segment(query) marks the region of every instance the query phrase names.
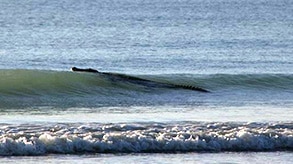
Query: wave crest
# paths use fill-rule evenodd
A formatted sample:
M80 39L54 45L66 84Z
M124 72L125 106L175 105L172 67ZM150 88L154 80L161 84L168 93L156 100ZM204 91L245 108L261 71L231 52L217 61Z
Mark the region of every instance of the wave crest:
M117 106L117 104L126 105L164 104L169 103L182 103L186 104L190 100L196 103L195 100L202 101L211 100L211 101L220 99L217 95L240 95L245 92L247 95L266 96L276 95L276 97L285 94L290 97L293 92L293 75L279 74L270 74L232 75L222 74L210 75L175 74L169 75L131 75L131 76L120 74L104 74L80 73L65 71L31 70L0 70L0 100L0 108L26 108L42 106L67 107L93 107L109 105L110 106ZM211 92L207 94L193 91L194 90L198 91L198 87L206 89ZM263 94L268 91L270 94Z
M117 90L144 91L146 86L130 82L126 80L122 81L110 79L103 75L87 73L77 73L65 71L27 70L0 70L0 95L28 95L65 94L97 94L104 93L103 90L109 90L113 89ZM293 75L275 74L257 74L229 75L225 74L207 75L186 75L182 74L180 75L177 74L173 75L152 75L136 76L140 78L167 84L173 85L201 87L214 91L232 88L262 89L279 90L292 90L293 86ZM150 86L155 87L155 83L146 87Z

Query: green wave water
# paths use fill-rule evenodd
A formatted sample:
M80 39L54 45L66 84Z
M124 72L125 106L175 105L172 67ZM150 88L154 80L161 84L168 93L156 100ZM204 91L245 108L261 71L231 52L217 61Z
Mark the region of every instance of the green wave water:
M293 75L279 74L243 74L239 75L227 74L200 75L184 74L139 75L131 75L135 79L121 78L115 74L105 74L83 73L64 71L42 70L35 70L15 69L13 70L0 70L0 99L1 97L0 107L17 107L43 106L70 107L83 106L90 107L103 106L148 105L153 104L157 105L168 104L188 104L192 104L205 101L231 100L231 96L238 96L239 101L244 100L253 95L257 97L262 97L264 92L270 92L266 96L273 95L283 97L283 92L291 96L293 91ZM189 86L207 89L211 93L204 93L173 86ZM139 79L144 79L147 81L135 80L136 76ZM128 75L118 74L121 75L128 77Z
M110 75L103 75L88 73L78 73L66 71L35 70L29 70L20 69L16 70L0 70L0 95L24 95L61 94L65 95L68 94L99 94L98 91L103 90L119 89L136 91L138 92L143 91L142 87L156 88L155 84L151 85L140 83L139 80L136 84L133 80L121 79L111 79ZM212 90L219 90L234 87L238 87L250 89L290 90L293 88L293 75L279 74L243 74L239 75L227 74L201 75L179 74L172 75L139 75L138 76L132 75L131 76L160 83L156 86L160 88L160 84L170 84L186 86L198 86L207 88Z

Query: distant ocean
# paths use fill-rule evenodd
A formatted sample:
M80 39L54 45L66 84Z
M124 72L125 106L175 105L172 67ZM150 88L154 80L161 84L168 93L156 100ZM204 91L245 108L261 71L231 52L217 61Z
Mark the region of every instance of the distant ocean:
M120 1L96 0L27 0L23 1L9 0L0 0L0 163L37 163L41 162L82 163L214 163L293 163L293 1L287 0L127 0ZM91 68L103 72L115 73L114 75L69 71L74 66L80 68ZM209 91L204 93L187 87L202 88ZM128 76L147 80L142 82Z

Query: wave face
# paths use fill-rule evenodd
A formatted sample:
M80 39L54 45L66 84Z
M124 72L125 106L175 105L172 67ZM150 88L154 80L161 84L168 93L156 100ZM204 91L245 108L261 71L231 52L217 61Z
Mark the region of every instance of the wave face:
M177 99L171 99L176 95L181 96L180 102L186 104L185 100L196 99L219 99L216 95L221 94L221 97L225 97L225 95L233 95L245 92L255 93L259 92L260 97L264 95L263 92L271 92L279 94L265 94L270 96L277 95L287 94L292 97L293 89L293 75L279 74L267 74L229 75L225 74L205 75L178 74L170 75L138 75L137 77L157 82L153 83L135 82L135 80L114 78L109 75L86 73L80 73L61 71L31 70L0 70L0 99L1 97L0 107L5 108L19 108L35 106L77 107L82 106L90 107L91 106L115 106L118 104L127 105L132 104L146 104L153 103L155 104L176 103ZM209 90L212 93L202 93L186 89L180 88L165 87L162 83L168 85L179 85L199 87Z
M285 91L292 92L293 83L292 85L293 75L291 74L242 74L238 75L237 73L236 75L230 74L232 75L226 74L219 74L215 75L211 75L207 77L204 79L207 83L207 84L213 88L217 89L238 88L243 88L253 90L257 89L258 90L266 90Z
M285 123L223 123L215 122L211 123L193 122L182 122L169 124L157 123L108 124L74 124L38 125L2 125L0 130L1 136L0 141L0 155L34 155L57 154L99 153L157 153L180 152L211 152L234 151L278 151L280 150L293 151L293 122Z
M97 77L87 74L81 74L68 72L54 71L30 70L0 70L1 79L0 82L0 91L1 95L15 96L19 96L50 95L82 94L94 93L95 88L100 87L107 86L106 82L101 78Z
M103 75L87 73L79 73L60 71L29 70L28 70L0 70L0 95L24 95L61 94L99 94L96 90L107 89L114 89L134 90L139 91L143 90L143 84L128 82L127 80L121 81L110 79L106 77L108 75ZM279 74L253 74L235 75L227 74L205 75L181 75L176 74L174 75L141 75L137 77L162 83L201 87L214 90L225 89L235 87L255 89L288 90L292 91L293 83L292 84L293 75Z

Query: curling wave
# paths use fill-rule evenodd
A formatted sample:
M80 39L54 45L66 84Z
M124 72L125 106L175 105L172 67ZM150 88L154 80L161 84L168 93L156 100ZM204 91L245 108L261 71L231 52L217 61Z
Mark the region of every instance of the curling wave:
M293 75L279 74L256 74L230 75L226 74L204 75L186 75L182 74L168 75L145 75L135 76L139 79L144 79L156 82L159 84L142 85L128 82L127 79L124 81L110 79L103 75L87 73L76 73L65 71L28 70L0 70L0 95L29 95L64 94L62 95L71 94L96 94L103 93L102 90L106 90L117 89L115 90L145 91L146 87L151 88L157 86L161 87L160 83L172 86L182 86L186 88L206 88L210 91L233 88L261 89L278 90L285 90L292 91L293 85ZM170 89L174 89L174 87L166 87Z
M281 97L285 94L290 98L293 92L293 75L289 74L267 74L235 75L220 74L210 75L177 74L161 75L135 75L111 74L80 73L65 71L35 70L20 70L0 70L0 108L32 108L40 106L51 106L59 108L76 107L86 107L130 105L139 105L181 103L183 104L192 103L196 100L209 100L211 101L220 99L217 95L225 96L225 95L241 95L244 91L247 93L259 94L256 97L276 95ZM194 90L198 91L200 87L212 92L207 94L193 91ZM269 94L262 93L269 91Z
M195 86L194 84L179 84L175 81L180 81L180 79L174 79L175 83L171 81L168 82L163 80L162 81L163 77L158 77L146 76L145 78L112 73L102 74L80 73L61 71L30 70L0 70L0 95L15 95L13 96L22 95L49 95L60 94L64 95L69 94L95 94L104 93L100 91L114 89L118 90L143 91L148 88L165 88L174 89L174 88L195 90L200 88ZM157 79L149 80L153 78Z

